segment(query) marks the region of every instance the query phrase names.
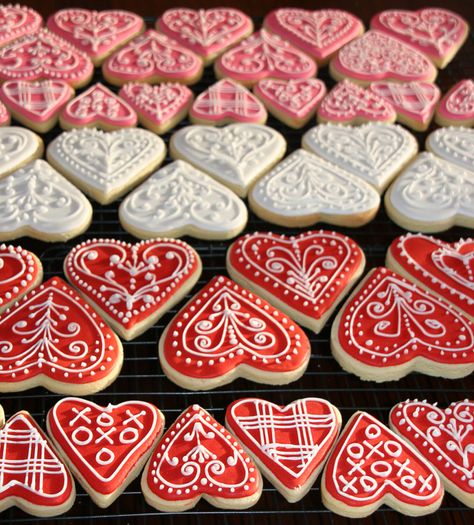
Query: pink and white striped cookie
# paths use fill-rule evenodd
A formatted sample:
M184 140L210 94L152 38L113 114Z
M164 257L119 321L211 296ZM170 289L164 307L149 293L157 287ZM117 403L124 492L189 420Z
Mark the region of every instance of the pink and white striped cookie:
M474 126L474 79L464 79L451 88L448 92L442 99L437 109L435 120L441 126L457 126L470 127Z
M43 22L41 15L32 8L16 4L0 5L0 47L5 45L14 40L23 36L39 30Z

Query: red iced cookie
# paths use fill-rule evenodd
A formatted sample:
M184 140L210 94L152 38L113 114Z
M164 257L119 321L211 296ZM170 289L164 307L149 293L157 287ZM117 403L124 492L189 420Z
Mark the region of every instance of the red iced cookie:
M41 27L43 21L41 15L37 12L29 7L18 5L19 4L13 5L0 5L0 47L18 38L36 31Z
M472 127L474 124L474 79L464 79L455 85L445 94L437 108L436 117L436 122L442 126L457 126Z

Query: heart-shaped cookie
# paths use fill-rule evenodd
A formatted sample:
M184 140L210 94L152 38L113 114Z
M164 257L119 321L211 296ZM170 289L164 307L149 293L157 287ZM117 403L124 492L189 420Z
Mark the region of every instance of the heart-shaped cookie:
M32 132L24 128L16 126L10 126L6 127L0 127L0 179L20 168L31 161L42 156L44 147L43 142L39 136Z
M255 398L245 398L232 402L226 410L226 425L237 437L250 453L264 474L288 501L295 502L304 497L313 485L329 454L339 433L341 422L341 417L338 409L326 400L317 398L306 398L295 401L286 406L279 406L266 400Z
M43 21L41 15L36 11L29 7L18 5L0 5L0 48L12 41L23 36L39 30Z
M50 143L47 150L47 157L49 162L86 193L102 204L107 204L115 200L126 192L129 188L138 184L148 175L161 164L166 154L166 148L163 140L147 130L135 128L106 132L93 128L84 128L63 133Z
M426 141L426 149L438 156L463 168L474 172L474 129L459 127L453 128L440 128L430 134Z
M301 79L316 76L317 66L310 57L275 34L261 29L219 57L215 64L215 70L217 78L229 77L246 85L252 85L264 78Z
M402 82L419 81L433 82L437 75L437 70L426 56L400 40L380 31L371 30L365 33L360 37L346 44L330 62L330 74L337 80L341 80L347 76L362 85L367 85L371 82L379 80L390 80Z
M380 266L369 273L346 302L333 323L331 337L331 347L334 357L344 369L366 380L383 381L396 380L415 370L437 377L457 378L466 376L474 370L474 325L470 320L447 303L386 268Z
M283 314L258 297L223 276L216 276L178 312L161 336L159 344L159 355L162 368L171 380L184 388L195 390L206 390L226 384L241 376L258 382L272 384L286 384L299 378L305 372L310 356L310 344L304 332Z
M109 506L138 474L148 458L154 445L163 432L164 418L161 412L152 404L140 401L128 401L115 405L100 406L88 400L70 397L64 398L57 402L47 415L47 430L52 440L81 484L96 504L103 508Z
M1 102L0 103L0 127L4 126L8 126L11 122L11 118L6 106Z
M373 122L359 126L343 126L331 124L321 124L309 130L302 138L303 147L335 165L363 179L382 193L391 181L400 171L416 154L418 150L418 143L413 135L400 126L390 124Z
M150 459L143 473L141 486L147 503L161 511L174 511L179 504L180 512L194 507L202 497L216 507L228 509L243 509L254 505L260 497L262 490L262 479L257 469L236 439L206 411L197 405L193 405L183 412L164 435Z
M4 424L3 411L0 406L0 512L12 506L16 506L30 514L42 517L55 516L68 511L72 506L76 496L74 484L71 475L43 432L28 412L22 411L15 414Z
M421 234L409 234L399 237L392 242L387 253L387 266L451 303L474 322L474 239L461 239L457 242L451 244L435 238L426 236Z
M426 515L436 511L441 504L444 494L443 486L438 475L427 461L413 448L373 416L365 412L359 411L354 414L345 427L326 465L322 479L322 501L327 508L338 514L353 518L360 518L368 516L384 503L407 515L414 516Z
M219 8L205 9L173 8L165 11L155 24L157 29L203 58L205 63L209 64L214 58L252 32L253 24L250 18L238 9L218 7Z
M323 64L344 45L361 34L364 30L362 22L349 12L337 9L310 10L294 8L281 8L271 12L264 18L264 27L270 31L279 35L283 38L304 51L315 59L318 63Z
M127 197L122 203L119 210L120 221L125 229L140 238L153 238L158 236L173 237L184 235L191 235L198 238L211 239L229 239L239 234L246 225L248 216L245 204L229 189L216 181L211 177L184 161L178 160L157 171Z
M99 316L71 287L58 277L53 277L42 285L31 291L0 318L0 392L20 391L41 385L57 393L71 393L84 395L102 390L112 382L120 371L123 359L120 341Z
M175 158L182 158L199 169L207 173L230 188L241 197L246 197L249 188L258 177L267 171L280 160L286 150L286 141L280 133L269 127L262 125L237 123L221 128L194 125L183 128L173 134L170 144L171 155Z
M230 246L227 256L227 270L235 280L250 288L304 326L308 326L317 332L323 327L325 322L335 307L362 272L365 262L363 252L356 243L349 238L335 232L321 230L305 232L297 236L289 236L258 232L243 236Z
M95 65L100 65L105 58L116 49L124 44L141 32L144 27L144 20L137 15L128 11L116 10L95 11L81 8L61 9L49 17L47 24L49 29L71 43L90 57Z
M474 80L470 79L464 79L453 86L442 99L437 108L435 121L441 126L455 126L472 127L474 124Z
M198 254L187 244L180 240L168 239L157 239L131 244L110 239L92 239L77 245L67 256L64 263L64 271L68 279L103 315L123 338L127 340L133 339L142 333L183 297L194 286L201 272L201 264Z
M467 400L451 403L447 409L438 408L437 403L431 404L426 401L410 400L400 403L393 407L390 414L390 427L414 446L436 469L444 483L446 489L470 508L474 508L474 459L472 453L474 449L474 400Z

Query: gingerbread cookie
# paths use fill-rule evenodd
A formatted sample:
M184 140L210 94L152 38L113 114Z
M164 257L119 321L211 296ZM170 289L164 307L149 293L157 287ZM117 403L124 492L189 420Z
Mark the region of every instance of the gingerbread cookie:
M465 79L454 85L442 99L437 108L435 120L440 126L461 126L470 127L474 126L474 80L470 79Z
M41 16L38 12L31 8L26 6L9 4L9 5L0 5L0 48L16 39L37 31L41 28L43 21Z
M41 157L43 153L44 147L42 139L34 133L24 128L16 126L8 126L4 127L0 127L0 179L10 174L33 160Z

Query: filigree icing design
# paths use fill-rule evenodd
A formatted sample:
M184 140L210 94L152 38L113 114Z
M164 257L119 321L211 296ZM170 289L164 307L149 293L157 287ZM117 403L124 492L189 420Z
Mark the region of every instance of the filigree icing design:
M9 4L0 6L0 45L2 46L24 35L26 35L39 30L42 24L42 17L34 10L28 7L19 5L13 5Z
M466 79L461 81L451 88L449 92L442 99L437 109L437 117L444 126L444 118L448 121L450 125L465 126L472 126L474 119L474 81L471 79Z
M17 168L22 165L28 160L34 157L39 148L37 135L22 127L10 126L12 127L0 127L0 178L5 174L10 173Z
M428 149L438 156L443 158L448 161L458 165L470 171L474 172L474 130L460 127L453 128L441 128L428 135L427 144Z
M461 285L473 291L474 291L474 250L466 253L461 253L463 246L472 243L469 239L466 241L461 241L453 248L446 246L437 250L432 253L432 261L437 268Z

